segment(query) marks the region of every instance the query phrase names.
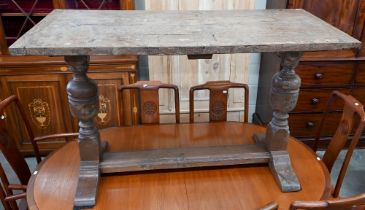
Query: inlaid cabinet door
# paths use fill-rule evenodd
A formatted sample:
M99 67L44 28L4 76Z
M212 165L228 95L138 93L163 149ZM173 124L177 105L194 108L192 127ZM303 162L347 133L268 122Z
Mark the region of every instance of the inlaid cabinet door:
M130 100L130 94L126 92L124 96L126 100L122 100L122 96L118 88L123 84L129 84L129 74L126 72L117 72L115 73L89 73L88 76L96 81L98 87L99 95L99 111L96 117L97 128L103 128L124 125L131 121L131 116L130 112L132 111ZM74 124L77 128L77 121L78 120L74 119ZM69 78L71 80L71 74Z
M25 108L26 115L29 120L35 136L39 136L51 134L60 133L71 131L72 125L70 119L69 110L64 108L67 101L67 97L65 89L65 79L63 75L28 75L27 77L21 76L5 76L1 78L2 86L4 89L4 97L15 94L19 97L21 104ZM10 132L14 136L21 151L27 153L32 151L28 136L23 123L15 108L11 108L7 114L9 115L7 118L9 126ZM40 149L49 151L58 147L64 142L61 138L58 143L54 141L41 143Z

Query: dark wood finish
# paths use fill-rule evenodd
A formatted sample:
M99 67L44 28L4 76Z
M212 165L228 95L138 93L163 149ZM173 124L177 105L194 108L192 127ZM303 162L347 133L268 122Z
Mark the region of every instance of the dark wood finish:
M38 146L34 140L34 135L32 130L31 125L26 115L26 113L21 104L17 96L13 95L1 101L0 102L0 112L4 118L1 122L1 139L2 141L0 145L5 157L14 170L18 175L20 180L22 184L26 184L30 176L30 171L24 171L23 169L28 167L26 163L15 144L15 141L13 141L7 130L8 123L16 118L11 116L5 115L5 110L9 110L9 107L14 104L13 108L19 114L21 119L25 126L25 130L30 139L29 139L31 144L34 149L35 156L38 163L42 160L41 159L39 151ZM18 168L21 171L17 171Z
M213 122L214 121L227 121L227 112L228 90L231 88L244 88L244 122L248 122L248 115L249 93L249 88L247 84L235 83L228 81L209 81L203 84L191 87L189 93L189 119L190 123L194 123L194 92L198 90L209 90L209 121Z
M136 106L134 101L131 98L133 94L126 92L122 95L119 90L119 86L133 82L135 78L130 77L135 73L130 74L129 72L110 72L105 74L97 73L88 73L88 77L92 79L97 83L99 94L99 109L98 113L96 117L96 124L99 129L109 127L134 124L132 120L132 109ZM75 129L79 125L77 119L73 118L73 122ZM72 80L72 75L68 75L68 81ZM123 97L125 100L122 100Z
M321 90L313 89L302 89L299 96L298 100L298 104L300 104L300 106L296 106L296 107L292 112L294 113L299 112L297 113L308 111L306 110L311 110L314 112L323 112L326 107L326 104L333 90L333 89L329 88L327 89L319 89ZM337 103L333 105L333 109L336 110L340 110L343 108L343 104L339 101L337 101ZM344 88L339 90L344 93L349 94L349 90Z
M296 73L301 76L302 83L302 87L309 86L319 85L324 86L341 86L345 84L351 84L353 77L354 63L346 63L324 62L304 62L297 66Z
M365 114L363 105L357 100L350 95L346 95L341 93L335 90L331 95L319 127L315 142L314 149L316 151L323 127L326 122L326 116L330 110L331 111L333 102L339 99L344 102L344 106L343 111L340 122L330 143L323 157L323 161L327 167L330 173L340 152L344 147L349 137L352 133L353 128L355 131L340 170L333 193L334 198L339 196L340 189L348 167L348 165L351 159L353 151L355 148L363 131L365 124ZM354 117L359 119L358 123L355 123Z
M3 24L1 20L0 23L0 55L6 55L8 54L8 50L6 46L5 34Z
M75 118L72 117L69 111L67 100L67 95L65 91L67 82L71 77L67 66L62 57L31 56L13 57L8 55L8 47L7 40L5 35L10 36L9 27L5 27L6 31L3 30L3 19L14 21L12 22L6 22L9 26L16 27L18 22L28 15L18 10L0 12L0 100L14 94L18 96L30 120L35 136L46 135L63 132L74 132L78 130L78 125ZM121 97L117 88L122 84L128 84L136 81L137 56L95 56L91 58L90 69L90 77L96 79L99 89L103 94L99 106L107 109L101 110L97 116L97 127L102 128L112 126L130 125L134 123L132 117L132 111L135 106L131 94L125 93L125 103L121 105ZM43 17L54 9L66 9L70 7L67 0L45 0L43 1L38 1L34 9L26 7L31 19L37 20ZM33 151L27 136L23 136L25 132L16 132L19 128L24 131L24 126L16 124L13 120L14 124L9 126L9 132L14 133L14 138L18 146L23 154L30 155ZM45 124L41 125L36 119L32 120L32 114L27 105L38 99L41 99L37 105L45 105L46 109L46 113ZM61 138L50 142L41 142L40 147L41 153L45 154L53 150L58 148L64 144L64 139ZM132 0L112 0L119 4L121 9L134 9L134 4ZM21 6L27 5L30 6L35 2L21 1ZM23 30L23 34L32 24L28 21L29 27L28 26ZM16 116L11 110L9 115ZM109 110L114 110L115 114L111 114ZM44 115L42 119L38 117L39 120L44 120ZM42 8L45 11L37 11ZM45 4L47 8L43 8Z
M119 0L120 2L121 10L133 10L135 8L134 1L128 0Z
M123 96L125 90L134 90L132 89L138 90L139 100L139 111L136 113L139 113L140 123L145 124L160 124L159 99L159 89L163 88L164 89L171 89L174 91L175 105L175 117L176 123L180 123L180 108L179 95L179 91L177 86L172 84L165 84L158 81L139 81L132 84L127 85L123 85L119 88ZM124 96L122 100L124 101Z
M239 166L224 168L185 170L144 172L102 176L96 206L92 209L131 209L135 210L144 209L167 209L256 209L271 201L276 201L282 209L287 209L292 201L300 199L307 200L316 200L328 198L330 191L330 177L324 165L308 147L290 137L288 147L294 169L297 173L302 185L301 191L293 193L282 193L274 180L268 167L264 165L249 167ZM108 140L108 152L185 147L201 147L225 145L250 144L255 143L251 137L255 133L265 133L265 128L255 125L229 122L218 122L216 123L176 124L168 125L145 125L130 127L109 128L100 130L101 138ZM54 153L37 169L38 173L32 176L27 193L27 199L30 209L72 209L79 169L79 152L77 142L71 142Z
M65 56L65 61L69 66L70 71L73 72L73 79L68 82L67 89L70 110L73 116L79 120L79 133L78 137L80 148L80 168L79 179L77 187L77 193L75 197L75 206L91 206L95 205L95 197L99 182L99 170L100 154L102 149L99 132L96 126L94 118L98 113L99 100L96 82L88 77L87 74L90 58L89 56Z
M294 201L290 206L290 210L343 210L361 210L365 209L365 194L361 194L359 195L347 198L335 200L317 201Z
M35 136L40 136L55 133L63 133L73 130L69 123L70 119L69 110L61 108L61 104L65 104L66 96L64 89L66 85L63 75L39 75L17 76L13 76L4 76L0 79L4 85L3 91L4 95L16 94L26 114L27 119L29 119L31 128ZM30 143L27 133L23 124L14 120L8 130L14 135L19 148L25 152L31 153L33 149ZM51 144L44 142L44 147L52 148L54 149L60 147L63 140L59 139L60 144L55 141ZM8 114L12 116L15 120L17 115L15 110L11 110Z
M52 0L54 8L61 9L66 9L67 7L67 5L66 1L62 0L61 1L59 0Z
M358 41L359 39L361 42L365 41L365 35L364 30L365 20L364 22L365 17L364 12L363 12L365 8L365 1L360 1L358 9L358 16L357 20L356 25L358 25L355 30L354 33L354 37L358 37ZM358 53L358 56L363 57L364 57L365 53L365 48L364 45Z
M26 185L10 185L7 177L3 168L1 164L0 165L0 176L1 180L0 193L0 199L5 210L18 210L27 209L26 200L25 201L26 196L26 192L22 192L14 194L13 191L14 189L19 190L26 190ZM22 199L19 203L19 208L17 202L16 204L16 200Z
M289 118L289 122L291 130L291 134L294 136L303 137L312 137L316 136L322 117L322 113L319 113L315 114L291 114ZM325 136L329 136L333 135L333 134L336 129L338 124L341 117L341 112L333 112L328 115L328 121L324 126L322 135Z
M288 140L290 133L288 123L288 113L294 109L296 105L299 93L299 89L301 82L300 77L295 73L295 69L299 62L300 57L302 56L302 52L288 52L280 54L281 58L281 70L274 75L272 79L271 98L271 104L273 108L273 116L267 127L267 131L264 139L257 138L258 141L262 141L266 146L272 157L269 163L271 169L278 183L280 183L281 187L284 192L297 191L301 189L299 181L291 165L291 161L287 149Z
M322 1L314 0L288 0L287 8L302 8L310 12L316 16L345 32L353 36L354 30L359 30L358 28L364 27L360 21L357 22L357 16L364 12L360 10L358 14L359 2L363 0L320 0ZM325 52L314 52L305 54L304 56L313 58L318 57L355 57L357 51L349 50L341 50L343 51Z
M30 142L35 154L37 162L40 163L41 159L39 149L37 142L47 141L54 139L58 139L61 137L75 137L78 135L74 133L53 134L53 135L34 138L34 136L31 125L25 110L23 108L17 96L13 95L1 101L0 102L0 112L1 116L0 123L0 149L2 153L14 171L16 175L20 181L21 185L11 185L8 181L6 175L1 166L0 167L0 175L2 184L0 188L0 194L1 200L3 204L6 209L19 209L15 201L16 200L21 198L25 198L25 193L13 194L13 190L17 189L21 189L25 190L30 177L31 173L26 162L15 143L16 143L9 133L7 129L11 123L13 119L21 119L23 122L25 127L25 131L30 138ZM20 117L16 118L9 115L5 115L5 113L8 113L10 107L17 111ZM23 131L18 130L19 133Z
M365 64L361 62L362 63L357 64L356 72L355 83L359 85L364 85L365 83Z
M1 88L0 97L4 98L10 95L14 94L18 96L26 112L29 117L35 136L64 132L73 132L77 131L78 127L76 120L71 117L67 101L66 86L66 82L71 79L71 75L68 71L68 67L60 57L46 58L40 57L25 57L21 60L15 57L0 57L0 84ZM136 80L136 57L132 56L110 57L92 57L89 76L97 81L101 96L100 107L105 108L99 110L97 121L97 127L102 128L111 126L132 125L132 109L135 105L130 94L126 92L124 104L121 103L121 97L118 87L122 84L128 84ZM20 135L23 133L14 132L25 126L15 123L9 127L16 136L14 138L23 154L31 154L33 150L30 145L28 137ZM42 103L32 103L36 99L41 99L45 108L44 112L46 126L40 126L40 122L34 117L28 105L42 105ZM40 149L43 154L57 148L63 144L64 139L58 139L58 141L44 142L40 143ZM8 114L15 116L12 111Z
M296 69L297 74L301 77L302 81L297 108L290 112L289 123L292 135L304 141L309 145L313 145L315 138L315 131L318 125L319 116L323 113L325 102L329 96L331 91L338 90L346 94L350 94L357 98L361 103L365 103L365 89L364 44L360 51L347 50L304 53L300 63ZM268 0L267 4L268 8L302 8L308 11L338 28L358 39L365 40L365 0L359 0ZM274 54L264 53L262 57L258 92L258 96L256 106L256 114L254 118L258 123L268 124L272 116L269 96L270 92L270 84L272 76L280 69L280 58ZM335 128L333 123L328 121L331 125L326 125L322 133L320 146L328 144ZM339 103L336 107L343 107ZM358 145L364 145L361 141ZM333 120L338 120L334 116Z
M314 0L288 0L288 8L302 8L310 12L316 16L335 26L341 30L351 35L355 27L355 22L357 10L360 0L320 0L322 1Z

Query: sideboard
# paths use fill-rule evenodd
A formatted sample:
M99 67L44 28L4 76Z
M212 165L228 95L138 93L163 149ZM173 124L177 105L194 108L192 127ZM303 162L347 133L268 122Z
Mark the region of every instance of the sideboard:
M338 90L344 93L352 95L365 104L365 45L358 51L350 50L342 50L327 52L308 52L304 54L296 70L297 74L301 76L302 82L298 102L296 108L290 112L289 123L291 130L291 135L303 141L308 145L312 145L322 116L323 110L330 95L333 90ZM365 0L267 0L267 7L275 9L288 8L302 8L331 24L357 39L361 40L365 40L364 26L365 20ZM272 114L271 107L269 101L270 87L272 75L280 70L280 59L275 54L269 53L262 54L258 94L256 112L254 116L254 121L266 124L271 120ZM323 131L321 135L320 147L327 145L337 126L341 114L340 103L334 112L331 113ZM360 141L360 146L365 146L364 141Z
M62 57L32 56L23 56L19 57L9 56L8 47L22 35L54 9L116 9L129 10L134 8L134 0L126 0L91 1L69 0L51 0L33 1L11 0L0 0L0 99L13 94L18 96L27 113L36 136L65 132L74 132L78 130L77 120L71 116L67 102L66 83L73 78ZM91 58L89 77L96 80L100 93L99 102L100 109L96 119L99 128L132 124L137 118L132 116L133 110L135 97L126 92L131 97L123 97L128 100L123 101L118 89L121 84L127 84L136 82L137 56L95 56ZM8 110L0 120L12 119L9 128L11 134L13 134L19 148L24 154L32 154L32 148L28 138L22 130L25 129L14 110ZM61 146L63 142L61 138L59 141L45 142L40 145L41 152L46 153Z
M66 85L68 81L72 79L72 74L68 71L68 67L61 57L55 57L51 58L39 56L25 57L21 59L10 56L8 57L0 57L0 98L4 98L13 94L17 95L25 109L29 118L34 132L36 136L65 132L74 132L78 131L77 120L71 116L67 101ZM100 128L129 124L133 123L134 119L131 114L133 109L131 103L134 99L128 92L124 93L131 96L123 97L129 99L123 101L118 89L119 85L132 83L136 81L136 65L137 61L136 56L120 56L100 57L91 58L89 77L93 79L97 82L100 95L99 98L99 111L97 117L97 126ZM21 131L25 129L14 108L4 114L8 116L2 116L0 120L13 119L17 119L11 121L9 129L11 134L13 134L21 151L25 154L32 154L32 147L27 136L23 136L27 133ZM60 141L45 142L40 145L41 152L48 152L61 146L64 142L61 138Z

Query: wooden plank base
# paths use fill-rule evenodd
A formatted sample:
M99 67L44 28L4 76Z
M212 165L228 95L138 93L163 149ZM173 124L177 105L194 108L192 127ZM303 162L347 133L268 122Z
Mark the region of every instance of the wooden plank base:
M282 192L295 192L301 190L301 186L295 172L294 173L289 155L287 151L271 151L270 154L270 158L269 165L272 172L277 182L280 187ZM267 134L257 133L253 135L253 139L255 140L256 144L265 145L266 135Z
M103 155L103 160L100 164L101 173L110 173L136 171L140 171L162 169L191 168L193 167L212 166L234 165L241 164L268 163L270 159L270 153L267 152L264 145L247 144L245 145L213 146L209 147L177 148L148 150L119 152L105 152Z

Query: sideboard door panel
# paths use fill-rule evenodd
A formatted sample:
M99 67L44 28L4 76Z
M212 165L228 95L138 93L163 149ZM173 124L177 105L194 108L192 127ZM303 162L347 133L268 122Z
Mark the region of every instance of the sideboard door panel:
M129 74L126 72L118 72L114 73L89 73L88 76L96 81L98 86L99 96L99 111L96 117L96 122L99 129L103 128L126 125L130 121L131 115L130 94L125 92L125 98L128 100L122 101L121 92L120 94L119 87L123 84L129 84ZM73 119L74 126L77 128L77 120ZM68 79L71 79L71 75L69 75ZM123 109L124 106L127 109Z
M71 123L68 109L63 109L66 100L65 87L65 78L61 75L28 75L27 77L21 76L6 76L1 79L8 96L14 94L18 96L29 120L35 136L39 136L70 131L71 129ZM31 152L32 149L30 143L28 135L26 133L24 125L21 121L21 119L14 108L10 112L11 118L9 130L10 128L16 136L16 140L20 149L24 152ZM41 143L40 150L49 150L59 147L63 141L59 139L60 144L51 143Z

